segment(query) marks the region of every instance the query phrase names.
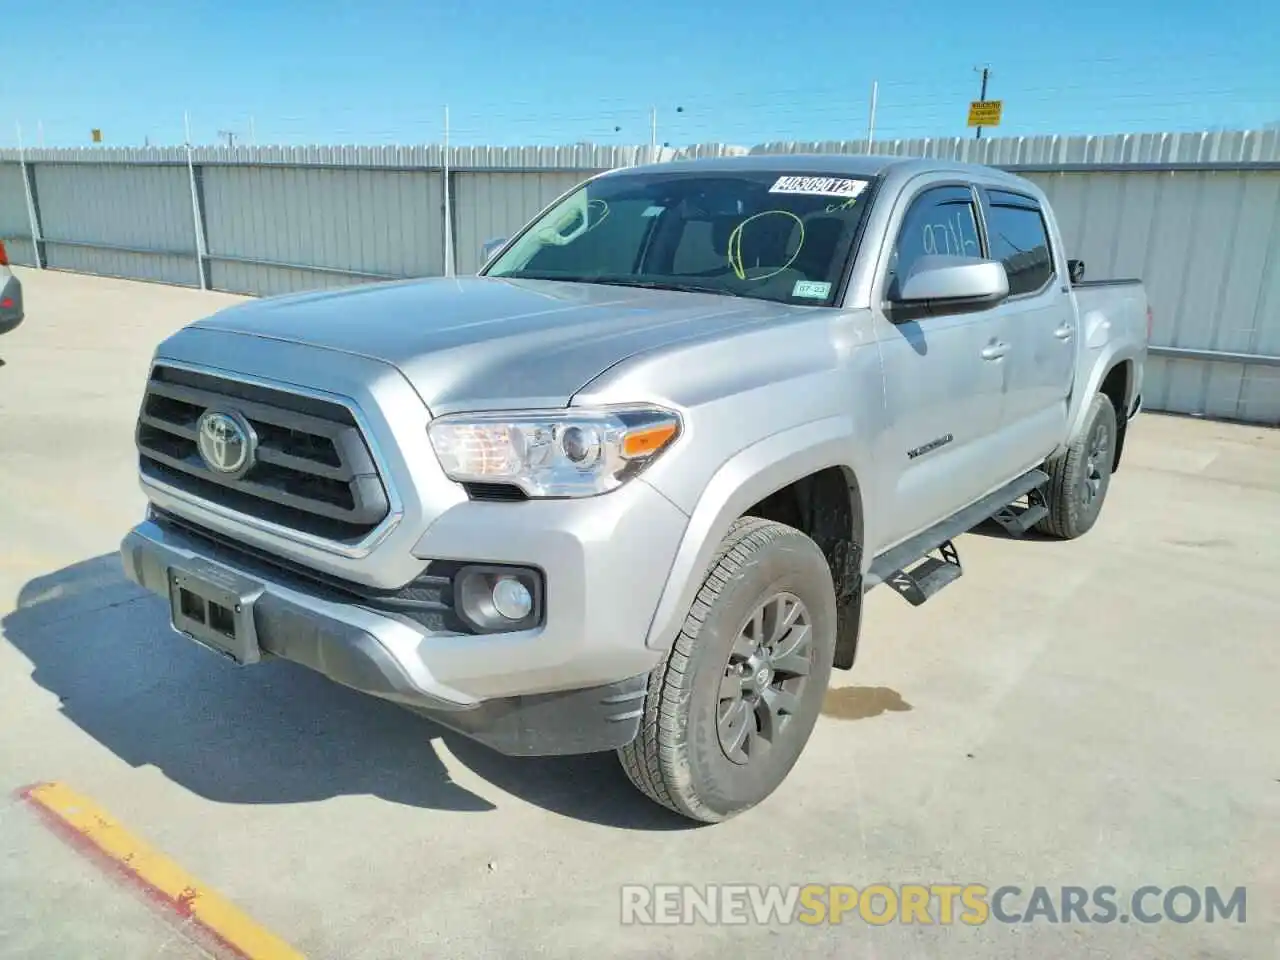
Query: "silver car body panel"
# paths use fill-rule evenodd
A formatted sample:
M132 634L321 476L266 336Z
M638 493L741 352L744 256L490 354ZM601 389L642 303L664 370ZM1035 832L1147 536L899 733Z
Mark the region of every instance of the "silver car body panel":
M577 390L607 367L659 345L723 339L743 329L777 322L813 309L704 293L700 294L590 284L471 277L400 282L313 293L242 304L195 323L190 329L242 334L261 340L304 344L383 362L403 373L435 416L477 409L534 409L565 406Z
M0 264L0 334L10 332L21 324L24 318L24 308L21 282L7 265Z

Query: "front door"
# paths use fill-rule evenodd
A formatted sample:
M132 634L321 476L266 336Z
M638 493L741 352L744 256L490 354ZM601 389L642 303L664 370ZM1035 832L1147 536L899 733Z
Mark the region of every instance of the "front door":
M947 183L926 186L904 200L888 265L873 303L884 374L886 429L881 436L880 465L889 496L885 502L883 547L891 546L940 521L987 493L993 483L992 445L999 436L1004 382L1000 313L995 309L914 317L888 305L897 277L903 276L917 258L930 254L983 255L975 191L966 184Z

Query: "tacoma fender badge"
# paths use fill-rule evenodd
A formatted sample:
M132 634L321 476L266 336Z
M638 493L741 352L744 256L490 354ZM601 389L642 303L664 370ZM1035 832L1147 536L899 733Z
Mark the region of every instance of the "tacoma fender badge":
M924 454L930 452L947 444L953 441L953 434L947 433L922 445L907 451L907 455L909 459L915 459Z

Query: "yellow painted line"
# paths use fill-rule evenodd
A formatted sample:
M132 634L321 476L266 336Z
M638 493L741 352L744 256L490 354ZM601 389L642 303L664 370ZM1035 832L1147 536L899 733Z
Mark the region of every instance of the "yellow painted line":
M234 951L249 960L303 960L303 955L287 943L257 923L224 897L201 883L164 855L130 833L99 806L60 782L38 784L21 791L21 795L61 826L74 832L73 839L88 843L126 873L144 885L149 891L192 920Z

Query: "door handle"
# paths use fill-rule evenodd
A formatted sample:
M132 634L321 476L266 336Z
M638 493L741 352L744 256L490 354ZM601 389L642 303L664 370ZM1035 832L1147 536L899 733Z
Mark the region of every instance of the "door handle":
M1074 332L1074 327L1068 323L1057 327L1054 331L1054 336L1061 340L1070 340Z
M1008 348L1008 344L997 341L989 344L981 350L981 357L986 360L998 360L1002 358L1006 355Z

